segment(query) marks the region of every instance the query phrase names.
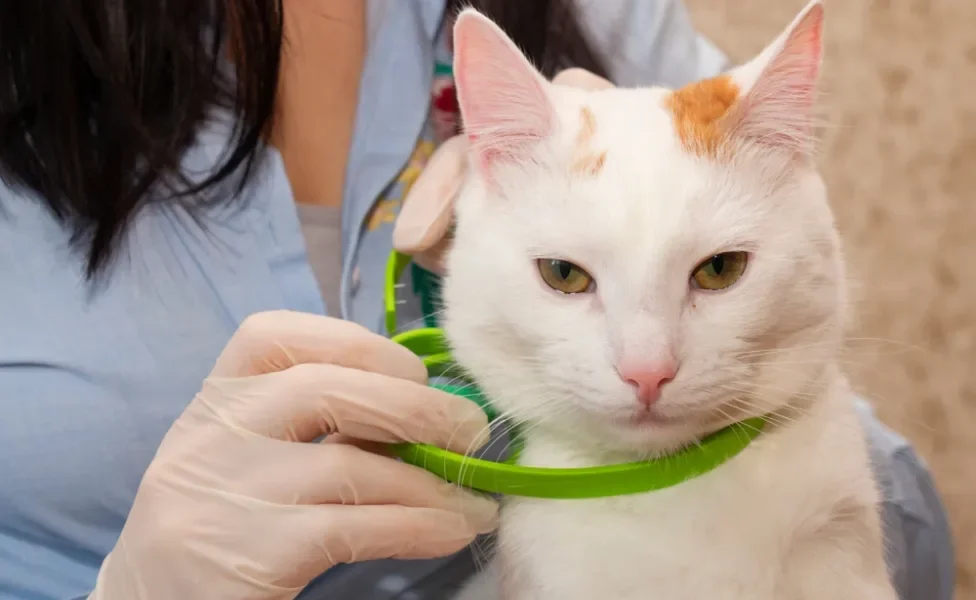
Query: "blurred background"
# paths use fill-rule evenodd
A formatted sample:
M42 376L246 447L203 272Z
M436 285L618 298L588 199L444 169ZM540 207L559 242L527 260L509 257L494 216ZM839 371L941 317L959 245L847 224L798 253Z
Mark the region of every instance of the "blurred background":
M826 0L825 112L831 124L824 137L822 167L845 243L856 300L856 314L846 355L848 370L859 390L871 398L883 420L911 439L932 468L951 515L957 551L957 600L976 600L976 0ZM750 57L791 21L807 0L685 0L698 28L736 61Z

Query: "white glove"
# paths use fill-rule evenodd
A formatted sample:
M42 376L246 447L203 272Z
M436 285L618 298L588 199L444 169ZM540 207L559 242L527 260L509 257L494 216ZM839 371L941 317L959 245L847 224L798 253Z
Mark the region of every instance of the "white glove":
M168 432L143 479L121 537L101 568L92 600L206 599L211 600L271 600L292 599L314 578L335 564L382 558L421 558L447 555L465 547L474 537L494 529L497 510L495 503L462 490L422 470L380 455L381 443L401 441L424 442L466 453L488 441L486 417L474 403L425 387L426 373L421 361L401 347L354 324L318 316L284 312L258 314L246 321L224 350L202 390ZM309 443L322 434L335 434L324 444Z

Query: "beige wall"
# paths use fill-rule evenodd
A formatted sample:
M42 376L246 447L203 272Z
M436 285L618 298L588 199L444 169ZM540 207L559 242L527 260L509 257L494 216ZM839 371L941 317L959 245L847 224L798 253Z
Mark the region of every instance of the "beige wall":
M958 551L958 600L976 600L976 0L826 0L826 87L824 102L831 125L824 138L823 167L845 243L856 288L858 314L846 358L857 387L873 398L884 420L909 437L932 466L951 513ZM699 28L737 61L758 50L805 5L806 0L685 0Z

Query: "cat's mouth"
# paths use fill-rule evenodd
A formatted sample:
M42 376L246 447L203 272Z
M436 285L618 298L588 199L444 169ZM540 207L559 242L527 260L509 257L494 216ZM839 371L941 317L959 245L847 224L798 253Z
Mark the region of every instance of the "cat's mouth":
M626 416L622 416L616 419L618 423L622 425L640 428L646 428L678 425L686 423L689 417L686 415L668 415L653 407L649 409L639 409Z

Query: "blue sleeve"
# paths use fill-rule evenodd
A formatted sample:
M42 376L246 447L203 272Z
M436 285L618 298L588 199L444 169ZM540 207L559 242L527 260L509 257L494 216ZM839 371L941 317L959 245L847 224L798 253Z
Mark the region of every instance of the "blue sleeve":
M874 471L883 495L883 515L888 567L901 600L952 600L954 586L954 549L946 512L926 465L905 439L888 429L877 420L867 403L860 402L859 407L870 450Z
M676 88L689 83L716 75L728 67L728 58L695 30L684 4L679 0L576 0L580 20L593 46L607 62L610 77L617 86L655 85Z

